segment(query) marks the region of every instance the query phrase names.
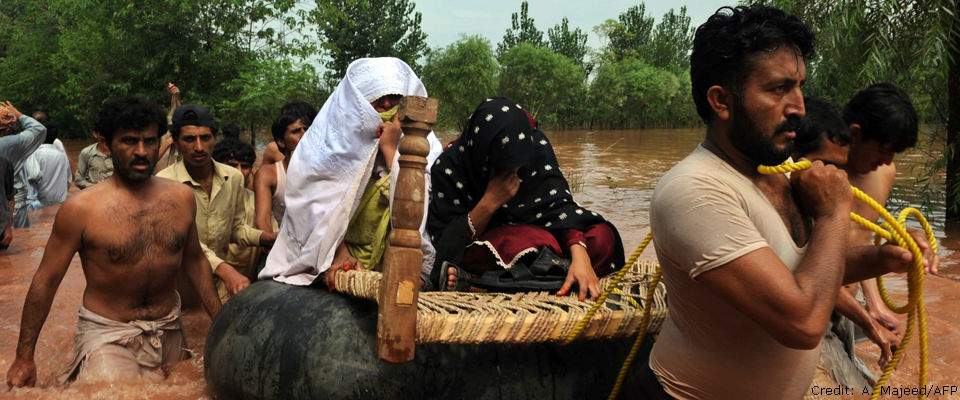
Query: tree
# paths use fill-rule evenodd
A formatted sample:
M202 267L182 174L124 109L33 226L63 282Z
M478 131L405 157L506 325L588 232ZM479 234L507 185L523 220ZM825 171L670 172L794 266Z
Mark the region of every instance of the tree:
M960 13L960 0L955 0L940 10L950 10L941 14L946 21L947 39L948 84L948 109L947 144L945 152L946 176L946 218L954 222L960 219L960 157L958 153L960 149Z
M646 58L652 65L677 71L681 71L689 67L689 54L692 48L693 34L694 30L691 26L691 20L687 13L686 7L682 6L678 14L672 9L665 13L653 31L649 47L649 54L646 54Z
M597 126L611 128L669 126L678 125L670 117L675 115L687 117L682 114L675 114L675 109L682 108L693 109L692 101L687 102L689 97L683 94L689 91L689 80L680 78L671 72L664 69L655 67L635 56L620 61L607 63L601 66L590 88L589 96L592 107L591 115Z
M256 58L281 54L275 49L288 41L275 35L282 34L284 24L273 24L268 28L257 27L291 10L288 0L149 0L133 3L117 0L10 0L0 3L0 14L9 17L10 24L3 29L9 36L0 59L0 93L6 93L24 109L46 108L53 119L65 127L71 127L67 134L84 135L101 103L111 96L140 94L162 103L166 102L165 82L176 82L190 102L216 104L220 99L238 96L223 85L238 75L242 66Z
M511 28L507 29L500 44L498 44L497 51L497 58L501 59L505 53L520 43L527 43L536 46L543 46L543 32L538 30L535 25L534 19L528 16L528 5L527 1L522 1L521 6L520 13L511 13Z
M322 48L327 59L325 64L327 84L332 88L343 77L349 64L354 60L365 57L396 57L402 59L416 71L420 71L418 61L427 52L426 35L421 29L422 14L415 11L415 4L409 0L318 0L315 9L309 13L310 22L319 27L319 33L326 41Z
M497 81L498 67L489 41L478 36L468 36L443 49L430 52L423 68L423 80L429 91L430 96L439 99L439 108L438 125L444 127L452 127L462 130L467 117L482 100L493 95L497 89Z
M217 110L225 122L233 122L249 129L251 133L251 144L255 146L255 132L270 125L277 114L282 104L294 100L303 100L315 105L321 104L328 95L322 88L318 75L310 64L295 65L292 61L285 59L253 59L242 67L237 77L226 83L226 89L239 95L221 99L217 104Z
M506 52L501 58L500 93L518 102L537 117L539 121L547 124L554 123L558 120L557 112L561 109L563 104L580 95L585 77L582 68L566 57L543 47L537 47L527 43L521 43Z
M631 55L646 54L651 40L654 23L654 18L646 15L645 4L641 3L631 7L626 11L620 14L617 21L609 20L602 25L602 33L608 38L612 56L619 60Z
M588 51L587 42L588 36L579 28L570 31L568 18L564 17L561 23L549 29L547 33L548 39L548 47L554 51L569 58L577 64L584 68L589 75L590 69L584 59Z

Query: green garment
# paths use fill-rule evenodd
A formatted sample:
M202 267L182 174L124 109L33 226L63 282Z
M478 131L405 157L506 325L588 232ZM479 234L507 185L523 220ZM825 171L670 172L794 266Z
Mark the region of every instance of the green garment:
M392 108L386 111L377 113L380 115L380 116L383 122L387 122L392 120L393 118L397 113L399 109L399 105L397 105Z
M357 212L350 221L344 240L351 255L360 261L364 268L369 270L378 267L384 255L388 242L388 235L390 228L389 187L391 175L387 174L378 179L371 179L368 183L362 196Z

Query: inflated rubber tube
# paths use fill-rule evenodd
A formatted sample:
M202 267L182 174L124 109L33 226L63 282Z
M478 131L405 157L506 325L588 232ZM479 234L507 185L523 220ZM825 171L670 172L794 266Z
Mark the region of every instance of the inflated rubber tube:
M212 325L206 344L205 375L210 390L217 398L240 399L605 399L631 343L629 339L610 341L584 341L565 346L553 344L509 345L496 344L474 345L418 344L415 361L397 366L380 361L375 352L377 307L374 303L327 292L322 289L290 286L271 281L262 281L252 285L227 303ZM629 398L638 393L635 389L639 368L633 368L626 380L622 398Z

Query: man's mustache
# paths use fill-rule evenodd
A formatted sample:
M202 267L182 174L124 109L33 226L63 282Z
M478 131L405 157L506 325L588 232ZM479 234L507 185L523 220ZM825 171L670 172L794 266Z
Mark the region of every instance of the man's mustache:
M796 132L800 130L802 123L802 119L796 115L792 114L787 116L786 121L777 126L774 133L777 134L785 132L792 131Z

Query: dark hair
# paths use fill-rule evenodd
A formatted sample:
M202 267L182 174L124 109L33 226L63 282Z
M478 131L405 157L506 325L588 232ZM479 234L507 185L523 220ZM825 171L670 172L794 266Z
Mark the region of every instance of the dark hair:
M219 123L209 110L205 107L195 104L185 104L175 109L172 118L172 126L170 130L172 136L174 140L178 140L182 127L187 126L191 126L206 127L210 129L212 135L217 136L219 129Z
M298 121L303 121L309 128L309 122L304 119L302 115L293 113L285 113L276 118L272 126L271 130L274 140L281 142L288 126Z
M293 101L285 104L281 107L280 114L293 114L300 117L309 128L318 113L315 107L304 101Z
M167 118L160 106L141 97L135 96L127 96L109 100L104 103L97 116L94 129L101 135L109 147L116 132L122 129L146 130L153 125L157 126L158 136L167 130Z
M46 129L46 135L44 141L47 144L51 144L57 139L59 134L58 130L59 126L55 121L49 120L43 124Z
M241 128L235 124L225 124L222 129L222 134L224 138L239 138L241 132Z
M804 97L806 114L801 122L794 145L794 151L801 156L808 154L819 149L822 138L826 138L840 145L846 145L850 143L851 138L848 126L844 121L837 107L824 99L813 97Z
M895 85L888 83L877 83L857 92L844 108L843 117L847 125L859 124L862 139L878 142L882 145L892 147L893 151L900 152L915 145L918 137L918 119L916 111L909 96Z
M225 163L230 160L236 160L243 164L248 164L253 165L256 160L256 155L253 147L249 144L233 137L225 137L216 144L212 152L213 159L219 162Z
M707 91L711 86L720 85L738 93L753 67L753 57L760 53L770 53L784 46L789 46L795 49L798 55L806 60L814 55L814 36L810 29L796 17L785 13L777 8L761 5L726 7L720 8L703 24L696 29L690 61L690 72L692 88L692 96L698 113L705 123L709 124L714 117L706 98Z

